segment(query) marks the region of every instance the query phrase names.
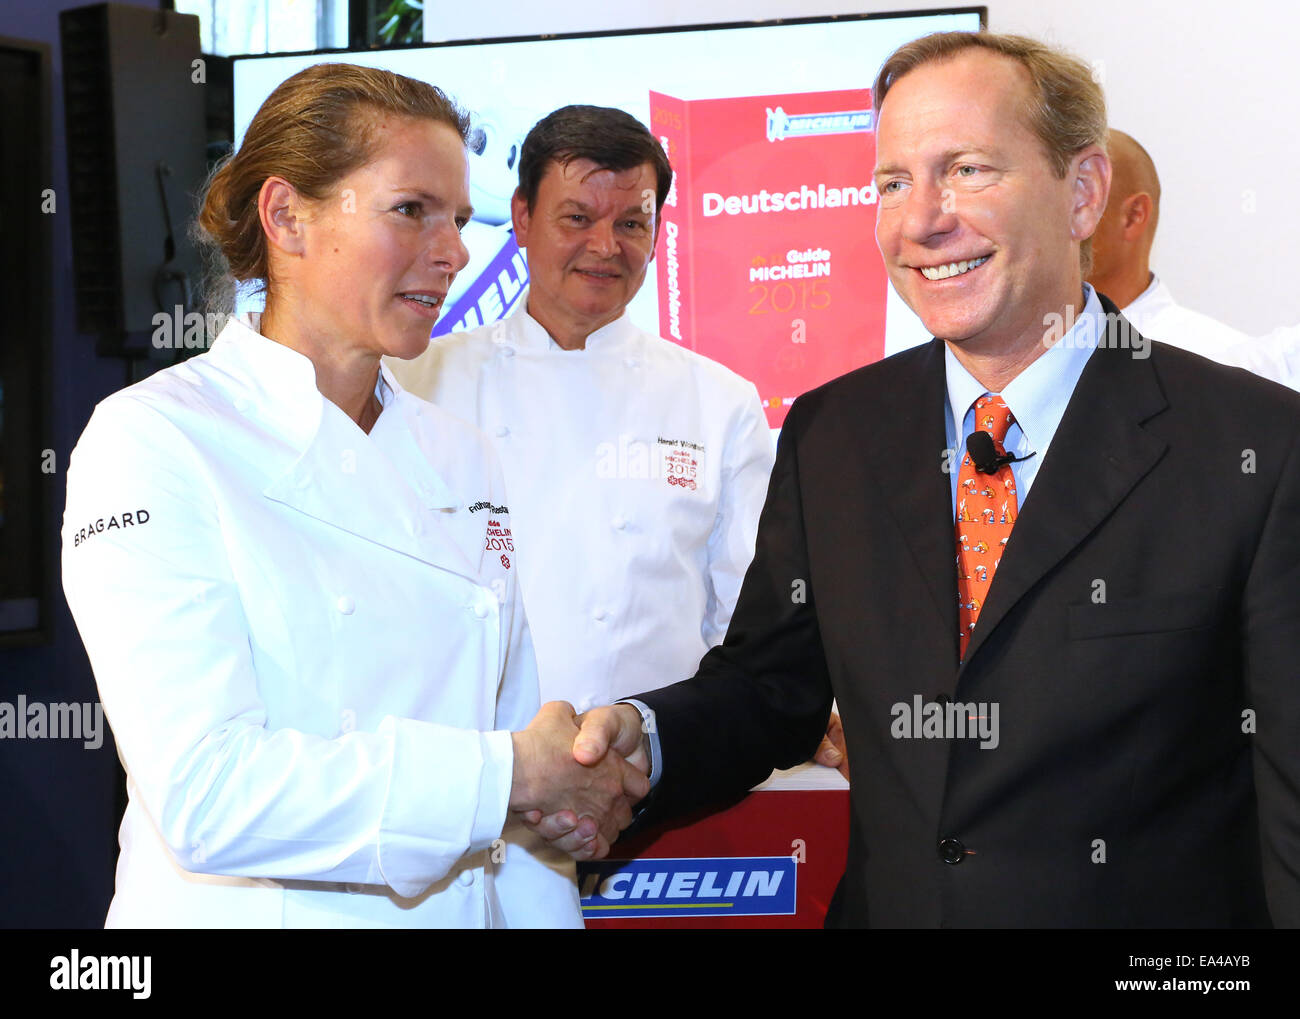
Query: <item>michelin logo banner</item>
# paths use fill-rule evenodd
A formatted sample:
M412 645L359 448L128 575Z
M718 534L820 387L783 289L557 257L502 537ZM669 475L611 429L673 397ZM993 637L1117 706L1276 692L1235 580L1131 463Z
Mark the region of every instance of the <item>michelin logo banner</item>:
M577 863L582 912L585 918L768 915L794 915L796 911L796 861L789 856L749 858L692 858L609 860Z
M873 131L874 127L874 117L872 109L789 115L780 105L775 108L766 108L768 142L781 141L793 137L808 137L832 134Z

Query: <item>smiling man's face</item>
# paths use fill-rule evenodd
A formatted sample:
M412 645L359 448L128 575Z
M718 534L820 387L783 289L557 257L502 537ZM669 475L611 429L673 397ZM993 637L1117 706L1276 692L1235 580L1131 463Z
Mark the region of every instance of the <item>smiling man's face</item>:
M528 310L563 347L581 347L589 334L617 319L641 287L654 251L656 228L654 167L648 162L623 172L603 169L589 159L574 159L567 163L551 162L541 179L532 210L520 193L514 197L512 210L517 243L526 250L529 276Z
M1090 150L1076 156L1064 179L1056 176L1041 142L1025 121L1030 84L1027 72L1013 59L982 50L969 50L949 59L922 65L899 79L885 96L878 125L876 182L880 193L876 235L890 278L900 295L933 334L974 353L999 355L1042 340L1045 316L1080 300L1079 242L1091 233L1100 211L1077 180L1076 168Z

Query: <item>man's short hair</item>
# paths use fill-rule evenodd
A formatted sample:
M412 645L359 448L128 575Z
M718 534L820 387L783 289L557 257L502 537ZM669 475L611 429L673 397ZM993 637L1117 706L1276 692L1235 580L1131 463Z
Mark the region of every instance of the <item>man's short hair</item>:
M647 163L653 166L656 179L656 219L664 204L672 185L672 169L660 143L640 121L620 109L583 105L568 105L547 115L530 130L523 143L519 163L519 189L525 198L530 212L534 207L541 180L552 160L562 165L576 159L589 159L601 168L616 171L630 170Z
M884 99L891 87L902 77L924 64L951 59L967 51L981 49L1013 59L1025 69L1030 79L1029 99L1025 111L1025 122L1039 138L1055 174L1063 179L1075 154L1092 145L1107 147L1108 129L1104 95L1087 63L1065 52L1024 36L977 32L946 32L924 36L900 47L884 62L873 85L873 102L877 118ZM1082 242L1080 254L1086 276L1091 264L1091 238Z

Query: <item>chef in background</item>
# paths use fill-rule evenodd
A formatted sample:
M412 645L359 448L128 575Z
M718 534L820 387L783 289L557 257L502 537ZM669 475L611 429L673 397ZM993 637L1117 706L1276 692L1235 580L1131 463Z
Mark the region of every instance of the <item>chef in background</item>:
M723 640L749 560L775 450L755 386L724 366L634 325L625 311L645 280L673 173L659 141L636 119L620 109L569 105L542 118L525 137L511 210L515 236L526 256L530 288L512 315L494 323L433 338L426 353L409 362L388 361L396 377L411 391L478 425L492 441L503 463L517 538L526 546L519 563L520 581L536 647L543 700L565 699L583 711L634 691L663 686L694 670L703 654ZM822 763L841 765L844 755L826 743Z

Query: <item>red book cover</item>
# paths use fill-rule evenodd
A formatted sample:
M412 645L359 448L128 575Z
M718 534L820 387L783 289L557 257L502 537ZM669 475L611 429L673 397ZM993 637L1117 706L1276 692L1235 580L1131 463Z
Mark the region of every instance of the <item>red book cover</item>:
M694 334L690 318L694 290L688 287L684 294L682 283L689 278L690 254L680 241L690 236L691 184L687 121L690 107L682 100L651 91L650 100L652 130L661 143L674 170L672 186L664 205L656 255L656 267L660 312L660 331L663 336L688 346L685 336Z
M780 427L795 396L878 358L883 354L887 278L874 237L877 193L871 176L876 154L870 90L859 89L690 101L650 92L652 128L665 144L674 169L674 205L666 204L657 250L660 333L731 368L757 385L772 427Z

